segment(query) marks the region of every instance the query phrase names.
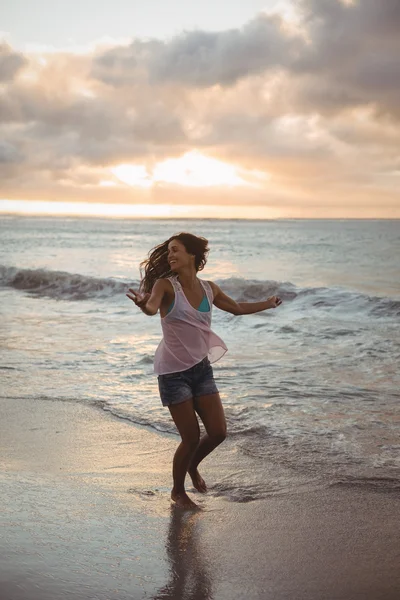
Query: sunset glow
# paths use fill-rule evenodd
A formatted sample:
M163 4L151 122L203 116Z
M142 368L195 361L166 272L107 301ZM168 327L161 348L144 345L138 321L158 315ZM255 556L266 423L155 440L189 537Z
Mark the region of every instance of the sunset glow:
M173 0L161 18L154 19L154 4L121 1L117 13L110 5L93 18L86 2L80 4L80 17L77 21L74 10L43 0L27 4L22 22L11 2L5 7L0 42L0 61L4 66L1 101L4 114L0 127L0 202L33 202L32 211L49 210L49 205L83 209L118 216L118 210L149 216L177 214L203 215L198 206L208 206L210 214L222 206L227 217L240 214L275 215L297 218L400 218L399 167L400 127L398 67L394 57L400 53L400 11L395 10L393 0L330 0L322 3L314 0L254 0L250 3L232 3L222 0L218 11Z
M146 204L116 204L98 203L15 201L0 200L0 214L10 214L44 216L69 216L92 217L123 218L192 218L267 219L279 218L286 215L280 210L275 210L260 206L241 207L228 207L221 205L200 205L192 206L188 205Z
M233 166L218 160L204 156L195 150L187 153L180 158L176 159L169 159L157 165L154 171L154 181L170 183L191 187L230 186L246 185L246 182L240 178Z
M133 186L143 187L144 188L151 187L153 183L144 165L139 165L121 164L111 169L111 172L122 182L128 185Z
M159 183L166 183L189 187L236 186L245 186L250 184L240 177L234 166L204 155L195 150L186 153L178 158L170 158L156 164L152 172L148 171L144 165L125 164L119 165L111 169L112 173L121 181L129 185L146 188Z

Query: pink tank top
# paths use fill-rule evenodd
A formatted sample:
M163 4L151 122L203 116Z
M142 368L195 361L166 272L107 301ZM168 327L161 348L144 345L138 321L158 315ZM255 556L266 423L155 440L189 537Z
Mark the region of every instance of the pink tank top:
M161 321L163 337L155 353L154 366L154 372L158 375L184 371L190 368L208 356L211 363L216 362L226 353L227 348L222 339L211 330L211 323L213 300L213 294L211 286L207 281L199 280L208 299L210 310L206 312L201 312L192 307L187 299L176 276L168 278L173 286L175 294L175 301L172 309Z

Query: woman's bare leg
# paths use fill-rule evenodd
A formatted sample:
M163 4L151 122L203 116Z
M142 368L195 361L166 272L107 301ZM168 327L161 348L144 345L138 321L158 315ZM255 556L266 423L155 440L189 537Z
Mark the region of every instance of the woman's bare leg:
M195 413L192 399L175 405L169 406L170 413L181 436L182 440L175 453L173 461L173 480L174 484L171 494L171 498L175 501L177 505L186 508L198 508L196 504L190 499L185 490L184 484L186 476L191 459L199 444L200 433L198 421Z
M218 393L196 398L194 406L196 411L200 417L206 429L206 433L201 439L192 457L189 465L188 472L192 479L193 484L196 489L201 492L206 492L207 488L203 479L200 475L197 468L200 462L220 444L226 439L226 422L223 407Z

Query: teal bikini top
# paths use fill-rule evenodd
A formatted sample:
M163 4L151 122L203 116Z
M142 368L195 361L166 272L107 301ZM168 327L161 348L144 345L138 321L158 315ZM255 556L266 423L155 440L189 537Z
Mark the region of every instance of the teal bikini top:
M210 311L210 307L208 299L206 295L204 294L203 298L199 307L197 310L200 312L206 312ZM167 311L167 314L171 311L174 305L175 300L173 300Z

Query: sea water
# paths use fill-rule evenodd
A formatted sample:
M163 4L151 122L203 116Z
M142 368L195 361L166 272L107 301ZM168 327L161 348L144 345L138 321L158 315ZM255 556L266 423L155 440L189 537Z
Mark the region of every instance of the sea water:
M160 316L147 317L124 295L129 287L138 287L140 279L139 265L150 249L181 230L207 237L211 249L206 267L198 276L216 282L226 294L241 302L259 301L276 294L284 301L278 308L253 315L234 316L213 308L213 330L222 337L230 350L213 368L226 413L230 447L267 472L270 464L310 481L370 485L383 490L400 488L400 220L129 220L93 218L1 216L0 281L1 323L0 394L5 397L56 400L97 405L121 418L176 436L168 409L161 407L152 359L161 337ZM252 487L249 474L244 499L258 498L269 491L268 476ZM234 478L226 488L236 500ZM292 489L291 483L286 480L281 489Z

